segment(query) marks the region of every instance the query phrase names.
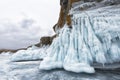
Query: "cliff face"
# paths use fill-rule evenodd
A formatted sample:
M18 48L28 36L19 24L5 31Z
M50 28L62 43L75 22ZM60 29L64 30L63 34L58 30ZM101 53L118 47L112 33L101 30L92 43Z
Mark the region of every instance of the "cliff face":
M35 46L40 47L46 45L51 45L51 44L53 40L57 35L57 31L62 28L63 28L64 25L67 24L69 28L72 28L72 20L71 18L74 13L70 13L73 12L78 12L78 13L90 10L90 9L94 9L107 6L113 5L120 4L120 0L60 0L60 6L61 6L58 20L57 24L55 24L53 28L56 33L55 35L51 36L43 37L41 38L39 43L35 44Z
M72 8L76 8L73 10L82 11L87 11L88 10L97 8L102 7L113 5L120 4L120 0L60 0L60 5L61 7L59 16L58 23L53 27L55 31L56 31L64 26L65 23L69 26L71 27L71 23L72 23L71 18L72 14L71 16L69 13L71 9ZM77 5L81 6L79 7L75 5Z
M63 27L66 22L70 27L71 23L71 19L69 14L68 13L71 8L73 3L80 1L82 0L60 0L60 5L61 7L59 16L58 23L53 27L56 32L56 29L61 28Z

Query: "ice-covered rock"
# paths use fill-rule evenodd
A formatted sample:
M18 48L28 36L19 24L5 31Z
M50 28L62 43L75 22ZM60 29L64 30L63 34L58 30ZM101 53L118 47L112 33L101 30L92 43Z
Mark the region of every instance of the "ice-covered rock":
M116 5L118 6L106 7L88 11L84 11L80 13L72 12L71 14L73 15L72 20L72 28L69 28L69 26L65 25L64 26L59 32L59 37L56 38L51 45L48 50L47 55L44 59L40 64L39 68L43 70L48 70L58 68L64 68L65 70L80 73L78 72L94 73L95 71L93 67L91 65L94 63L101 63L102 66L105 66L105 64L109 64L113 63L120 62L120 28L119 30L120 26L120 5Z
M20 50L12 55L10 60L13 61L24 61L28 60L26 61L33 60L38 60L43 59L46 55L46 48L47 50L48 46L43 46L42 48L38 48L38 47L33 46L31 47L26 50Z

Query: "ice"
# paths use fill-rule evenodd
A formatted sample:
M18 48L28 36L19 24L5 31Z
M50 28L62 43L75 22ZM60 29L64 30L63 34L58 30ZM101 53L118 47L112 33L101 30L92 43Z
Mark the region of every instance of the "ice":
M88 65L89 64L81 63L73 63L71 64L67 63L69 64L64 64L64 68L65 70L77 73L83 72L88 73L95 73L95 72L94 68Z
M11 55L13 53L11 52L3 52L0 54L4 56L7 55Z
M120 78L119 74L119 70L113 71L96 71L96 73L91 75L89 74L78 73L78 74L71 72L66 71L62 69L59 69L47 71L39 70L38 68L40 61L36 60L38 61L27 61L17 62L13 62L9 61L9 58L13 55L1 55L0 53L0 64L3 64L1 65L0 66L0 80L107 80L105 79L112 80L119 80ZM84 64L80 64L83 66L85 65L86 67L86 64L82 63ZM72 64L71 67L73 66ZM112 66L114 66L113 64ZM77 69L76 67L75 69Z
M27 61L32 60L38 60L43 59L46 55L46 50L48 47L49 46L45 46L41 48L40 48L33 46L31 47L26 50L20 50L12 55L11 60L12 61L24 61L29 60Z
M96 6L96 2L87 2L85 3L82 1L78 2L75 4L74 2L72 10L76 10L88 8Z
M117 8L111 10L110 7L105 7L107 8L104 8L88 11L83 12L79 13L74 13L73 11L72 24L72 28L70 28L65 24L63 28L59 31L59 36L54 40L52 44L49 48L47 54L47 55L44 59L40 64L39 68L43 70L48 70L58 68L64 68L65 70L74 72L78 73L82 72L89 73L94 73L95 71L93 67L91 65L94 63L99 63L104 66L104 64L106 64L120 62L120 31L119 27L120 23L120 14L117 14L120 12L119 8L115 7ZM98 13L101 11L103 13Z

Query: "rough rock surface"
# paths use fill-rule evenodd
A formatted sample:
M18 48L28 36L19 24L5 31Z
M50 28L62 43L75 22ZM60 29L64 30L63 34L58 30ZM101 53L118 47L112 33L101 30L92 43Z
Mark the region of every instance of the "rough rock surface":
M35 46L40 47L44 46L51 45L51 44L53 40L57 35L52 35L54 36L45 36L40 38L40 42L36 44L35 45Z

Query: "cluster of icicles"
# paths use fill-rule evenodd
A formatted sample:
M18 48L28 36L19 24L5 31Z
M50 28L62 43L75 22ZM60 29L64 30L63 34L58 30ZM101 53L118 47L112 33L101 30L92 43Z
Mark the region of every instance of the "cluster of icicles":
M82 72L89 73L94 73L95 71L93 67L91 65L94 63L103 63L101 64L110 63L119 62L120 60L120 48L118 44L119 43L120 43L119 37L120 37L119 31L112 30L113 27L119 28L120 22L120 18L110 17L98 17L80 16L77 15L73 16L72 28L70 28L66 25L63 26L65 27L61 29L57 38L55 38L52 44L48 50L47 51L48 54L40 64L39 68L43 70L49 70L59 68L64 68L65 70L74 72L78 73ZM114 37L113 35L114 32Z

